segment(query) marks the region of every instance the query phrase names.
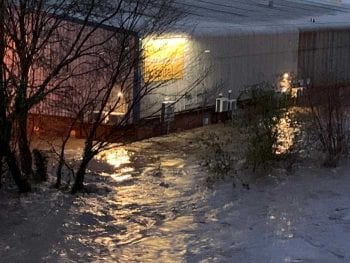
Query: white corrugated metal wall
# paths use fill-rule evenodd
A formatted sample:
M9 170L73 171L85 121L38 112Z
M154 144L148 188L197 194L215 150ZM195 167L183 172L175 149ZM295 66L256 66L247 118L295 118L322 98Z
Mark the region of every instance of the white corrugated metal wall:
M213 35L187 36L187 41L185 53L185 71L182 79L170 81L153 93L144 98L141 104L141 118L147 117L161 106L161 102L167 97L172 100L179 100L176 104L176 111L181 111L202 106L212 106L215 102L215 98L220 92L225 95L231 88L234 98L238 96L240 91L244 89L245 86L255 84L265 81L275 84L280 76L285 72L296 74L298 65L298 47L299 31L285 28L283 29L278 29L262 31L252 29L236 31L225 35ZM197 79L201 79L207 70L209 70L208 76L203 79L199 85L193 86ZM181 98L181 96L186 92L190 94Z

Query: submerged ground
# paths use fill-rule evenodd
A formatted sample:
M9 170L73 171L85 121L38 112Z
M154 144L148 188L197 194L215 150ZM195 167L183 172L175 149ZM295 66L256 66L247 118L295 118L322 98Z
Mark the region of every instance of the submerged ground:
M90 167L89 182L98 192L76 197L50 189L46 186L38 186L35 193L20 196L10 191L0 190L0 262L262 262L350 262L350 165L345 164L336 169L315 168L302 162L294 173L290 174L281 169L267 176L256 179L250 184L251 190L233 188L229 179L215 184L209 189L205 183L208 173L200 164L198 137L211 129L220 129L221 125L207 128L160 138L156 138L109 150L97 158Z

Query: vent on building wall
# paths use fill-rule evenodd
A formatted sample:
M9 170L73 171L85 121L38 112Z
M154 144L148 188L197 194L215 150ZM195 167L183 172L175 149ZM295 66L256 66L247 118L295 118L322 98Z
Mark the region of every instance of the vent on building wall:
M175 118L175 103L174 101L170 101L166 100L162 102L161 115L161 133L163 134L167 134L169 133L173 122L174 122Z
M227 112L228 110L228 98L220 97L216 99L216 107L215 111L220 113L223 112Z
M236 99L232 99L228 101L228 111L233 111L237 110L237 101Z
M228 92L228 97L223 97L221 92L218 97L217 99L216 97L216 101L215 112L221 113L222 112L224 112L235 111L237 108L237 101L236 99L232 99L232 92L230 89Z
M161 116L162 122L172 122L174 120L175 114L175 102L173 101L166 101L162 102L162 107Z

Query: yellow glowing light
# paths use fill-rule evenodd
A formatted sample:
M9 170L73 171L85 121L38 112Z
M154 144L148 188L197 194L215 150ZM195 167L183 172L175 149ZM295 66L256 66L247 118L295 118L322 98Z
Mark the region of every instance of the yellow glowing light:
M125 149L121 148L117 148L115 149L107 150L100 153L97 157L97 159L103 161L107 163L115 168L119 168L121 165L126 164L130 162L130 157L128 153Z
M291 97L293 98L297 98L299 95L300 94L303 92L303 88L301 87L295 87L297 88L292 88L291 91Z
M290 74L286 72L282 76L282 78L279 83L280 89L281 92L284 93L289 92L291 87L290 82Z
M184 70L184 55L185 51L186 39L182 37L169 37L167 38L156 38L146 39L144 42L144 75L145 81L162 81L174 79L179 79L183 78Z
M277 123L276 127L278 134L276 148L276 154L279 155L289 152L287 151L293 146L294 142L295 135L299 132L299 128L292 125L292 120L291 120L289 115L288 115L284 118L280 119L278 125Z

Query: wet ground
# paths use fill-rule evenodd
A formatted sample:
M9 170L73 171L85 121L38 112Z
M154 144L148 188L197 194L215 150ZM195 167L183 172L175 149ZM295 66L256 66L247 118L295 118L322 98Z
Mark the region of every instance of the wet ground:
M350 262L350 182L349 165L344 164L340 169L311 168L304 164L292 175L288 175L284 170L276 171L271 175L252 182L250 190L233 188L231 181L219 182L209 189L205 182L208 173L199 164L198 153L201 149L197 142L200 131L152 139L123 147L118 147L103 153L92 163L87 180L97 193L82 195L76 198L39 186L36 193L20 197L0 192L0 262L278 262Z

